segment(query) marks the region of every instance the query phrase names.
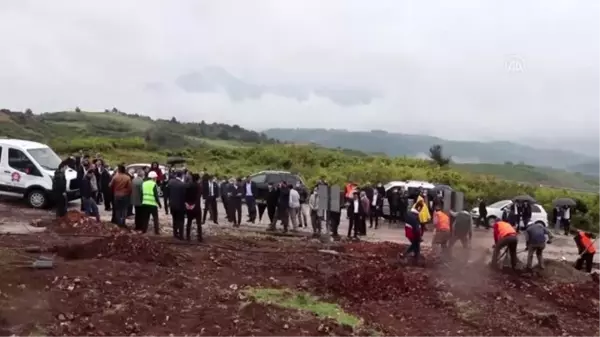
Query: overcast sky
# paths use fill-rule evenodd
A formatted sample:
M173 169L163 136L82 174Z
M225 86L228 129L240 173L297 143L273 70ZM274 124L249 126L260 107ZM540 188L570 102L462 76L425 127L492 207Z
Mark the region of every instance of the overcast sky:
M553 138L594 139L597 145L599 122L599 0L452 0L377 1L329 0L170 0L49 1L5 0L0 1L0 106L19 111L29 107L36 112L72 109L97 110L116 107L123 111L190 121L205 120L239 124L256 130L271 127L318 127L362 130L383 129L394 132L421 133L456 139L516 139L549 135Z

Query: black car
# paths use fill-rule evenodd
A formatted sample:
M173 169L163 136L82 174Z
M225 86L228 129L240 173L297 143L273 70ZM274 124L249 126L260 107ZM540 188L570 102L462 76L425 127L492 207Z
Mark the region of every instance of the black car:
M304 187L304 180L298 175L290 172L284 171L262 171L257 173L250 175L250 180L256 184L257 188L257 202L264 202L266 198L268 191L268 184L271 183L275 186L281 182L284 181L289 184L293 184L295 186L299 181Z

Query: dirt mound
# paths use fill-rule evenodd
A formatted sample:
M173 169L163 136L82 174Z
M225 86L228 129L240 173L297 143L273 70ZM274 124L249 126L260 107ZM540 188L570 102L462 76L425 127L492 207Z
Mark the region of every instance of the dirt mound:
M152 240L144 236L133 234L126 234L124 235L115 235L110 237L97 239L87 243L58 247L53 248L55 252L66 259L80 259L103 258L117 259L129 262L150 263L155 263L162 266L178 266L189 259L185 255L166 245Z
M564 262L560 261L550 260L545 260L545 270L537 272L541 276L552 280L556 280L562 282L571 282L573 283L586 282L590 280L590 275L582 271L575 269L571 263Z
M388 259L398 258L399 254L404 253L408 249L406 245L389 242L382 242L374 243L361 241L359 242L353 242L342 245L337 250L344 253L355 254L361 256Z
M60 218L49 221L32 222L32 225L38 227L45 227L49 230L61 234L74 234L97 235L107 235L121 233L119 232L125 231L112 223L97 222L92 218L86 217L83 213L76 211L69 211L65 216Z
M418 270L412 271L388 265L368 265L353 268L332 276L326 280L326 284L329 290L335 294L357 300L393 300L405 296L426 290L431 290L428 276Z

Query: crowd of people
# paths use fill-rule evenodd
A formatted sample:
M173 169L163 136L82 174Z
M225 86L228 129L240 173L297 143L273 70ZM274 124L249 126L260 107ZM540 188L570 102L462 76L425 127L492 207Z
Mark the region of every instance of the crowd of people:
M262 222L266 210L269 231L274 231L279 222L284 232L295 231L310 224L314 235L319 237L325 225L334 238L339 238L338 230L343 208L349 223L347 237L356 239L367 234L367 227L377 229L383 214L383 200L387 199L390 212L386 217L390 223L400 222L404 224L405 235L410 244L405 256L412 255L415 264L419 259L421 242L429 224L434 226L433 245L439 246L445 256L450 257L453 245L460 240L464 248L469 249L473 227L482 224L489 229L485 202L479 198L479 220L474 224L471 214L466 210L451 212L443 212L443 193L430 195L426 190L418 190L416 195L398 187L385 191L381 183L358 188L350 183L340 195L340 206L325 212L320 209L319 185L328 185L322 179L310 190L300 183L292 184L283 181L278 184L269 184L266 195L258 201L257 185L248 177L223 179L204 173L194 173L184 168L179 169L169 168L165 174L156 162L137 171L127 171L124 165L119 165L112 174L101 157L92 158L85 156L72 157L62 162L54 176L54 189L57 217L66 214L66 183L64 172L68 166L77 171L81 198L81 211L100 220L98 205L103 204L106 211L112 211L112 222L121 227L126 227L126 218L134 217L134 229L146 233L152 218L155 234L160 234L159 210L164 208L165 213L171 215L174 237L181 240L190 240L194 222L196 226L197 240L202 241L202 225L208 220L218 224L219 217L217 203L221 201L225 209L225 219L234 227L239 227L242 221L242 204L246 203L248 223ZM501 218L493 223L493 261L497 261L502 250L509 256L513 269L516 264L519 222L528 224L531 217L531 206L528 201L514 203ZM543 268L543 250L553 237L545 226L531 223L525 230L528 251L527 268L531 268L533 256L537 255L539 267ZM588 233L578 232L574 238L581 255L576 266L580 270L585 263L587 272L591 271L595 249ZM569 207L559 207L559 218L567 234L570 215Z

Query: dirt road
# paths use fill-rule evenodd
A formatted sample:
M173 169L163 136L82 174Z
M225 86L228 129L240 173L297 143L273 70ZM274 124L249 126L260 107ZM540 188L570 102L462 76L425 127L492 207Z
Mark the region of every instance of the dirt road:
M23 225L29 224L36 219L53 219L53 212L30 209L15 202L0 202L0 213L2 217L0 221L0 231L26 232L37 230L33 228L26 229ZM548 245L544 253L547 258L559 260L563 257L568 261L575 261L577 257L577 250L572 238L560 234L555 237L552 244ZM404 235L404 230L398 225L391 225L381 221L380 229L374 230L368 229L365 240L374 242L387 241L406 244L408 242ZM493 243L492 230L474 229L472 245L474 249L483 251L491 247ZM166 215L163 209L159 213L163 235L172 235L171 217ZM253 224L247 223L242 225L243 229L261 230L266 229L268 220L266 213L261 223ZM218 203L218 212L221 219L219 227L230 227L223 218L225 211L221 203ZM348 221L343 213L339 233L343 235L348 232ZM103 221L110 221L111 216L110 212L106 212L100 207ZM426 232L424 245L429 245L432 237L432 232ZM521 234L519 239L519 250L525 249L525 241ZM209 223L204 227L207 234L216 225ZM68 206L72 209L79 209L79 203L72 203ZM247 210L244 204L242 220L246 219ZM310 232L311 228L309 223L309 228L303 228L300 230ZM600 260L597 253L595 257L595 263Z

